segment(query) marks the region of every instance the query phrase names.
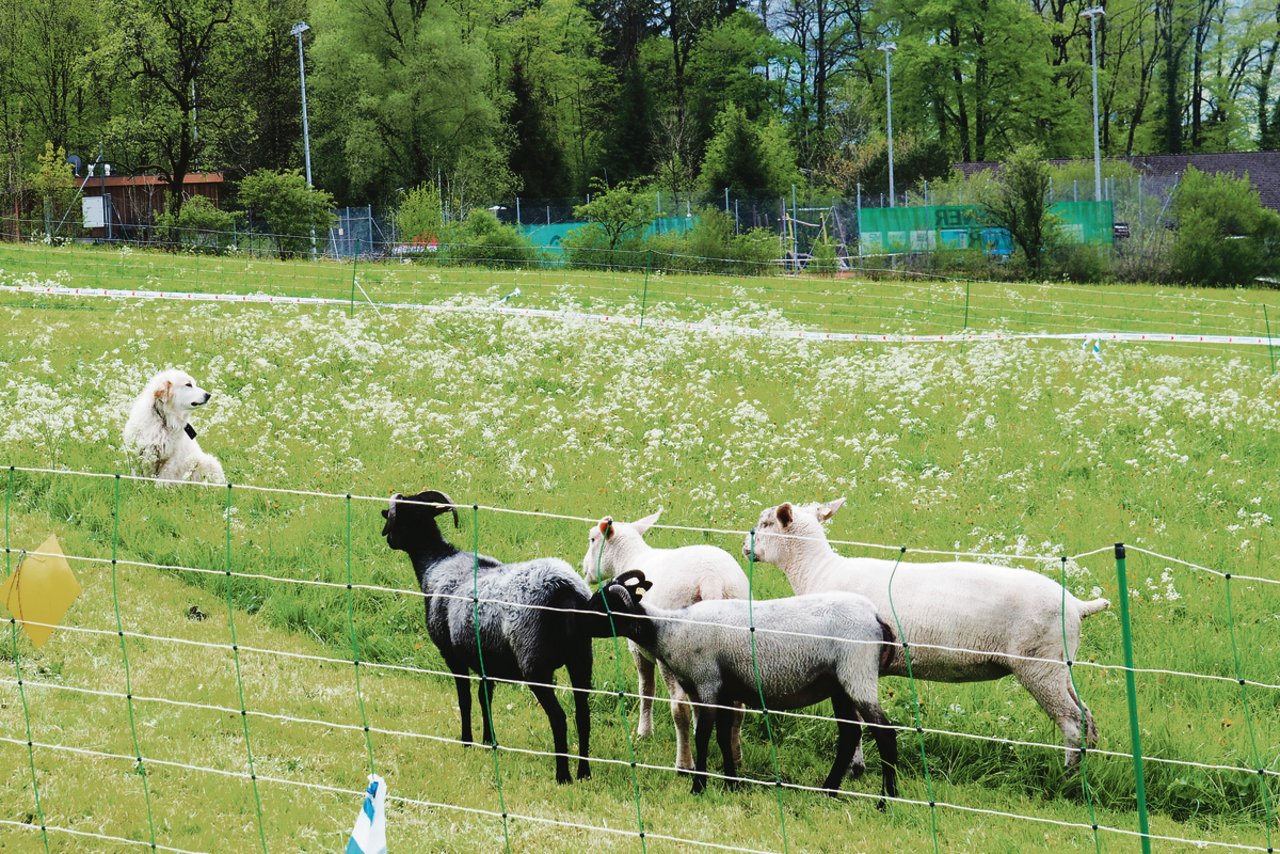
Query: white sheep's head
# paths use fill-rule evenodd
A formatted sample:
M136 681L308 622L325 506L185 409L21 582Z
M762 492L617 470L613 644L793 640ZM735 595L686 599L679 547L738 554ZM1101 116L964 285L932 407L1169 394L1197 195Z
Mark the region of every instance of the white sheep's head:
M826 536L822 523L827 522L846 501L843 497L833 501L821 504L797 505L787 502L763 510L753 532L746 536L743 547L743 555L758 562L779 564L796 545L804 539L825 541Z
M615 522L612 517L606 516L590 527L588 547L582 562L582 574L587 581L602 581L612 578L618 570L614 560L620 552L619 544L642 540L643 536L658 520L662 512L660 507L657 512L631 523Z

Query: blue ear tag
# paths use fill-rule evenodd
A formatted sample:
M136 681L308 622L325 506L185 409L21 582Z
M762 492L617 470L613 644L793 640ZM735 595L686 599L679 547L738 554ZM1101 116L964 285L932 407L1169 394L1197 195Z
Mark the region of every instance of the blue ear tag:
M192 439L195 439L197 435L197 431L188 423L184 429L187 436Z

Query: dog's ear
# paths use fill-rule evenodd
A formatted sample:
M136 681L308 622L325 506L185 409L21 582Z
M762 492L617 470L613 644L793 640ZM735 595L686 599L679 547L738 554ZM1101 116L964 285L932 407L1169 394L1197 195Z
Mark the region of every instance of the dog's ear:
M173 385L172 381L166 380L163 385L155 390L154 395L157 400L162 399L168 399L171 397Z

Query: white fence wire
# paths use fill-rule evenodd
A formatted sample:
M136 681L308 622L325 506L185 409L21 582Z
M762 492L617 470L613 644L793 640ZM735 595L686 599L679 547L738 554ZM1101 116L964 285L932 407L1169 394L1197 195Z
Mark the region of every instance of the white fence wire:
M23 677L19 669L17 678L0 678L0 684L15 689L101 697L141 704L157 704L285 724L409 739L454 746L467 745L463 740L414 730L347 723L280 713L242 705L238 708L182 698L109 690ZM455 678L455 673L430 668L298 652L238 643L217 643L142 631L53 624L10 618L14 632L18 623L101 637L117 636L134 640L202 649L366 668L373 671L408 673L431 677ZM144 754L140 748L136 756L31 738L29 726L26 739L0 735L0 742L14 746L159 766L339 794L355 800L364 793L321 783L260 774L251 770L231 770ZM232 570L229 562L225 569L139 561L116 556L62 555L71 562L160 571L224 576L229 580L238 579L422 598L433 596L418 590L354 582L345 583ZM939 808L1080 830L1204 847L1270 852L1270 832L1266 846L1147 833L1095 823L1080 823L935 800L928 801L903 797L889 798L890 802L920 807ZM499 812L417 798L392 795L390 800L411 806L456 811L489 817L566 827L617 836L646 838L702 848L736 851L761 850L639 830L635 831L504 811ZM177 484L202 489L239 490L334 500L386 503L386 497L259 486L194 484L128 475L60 469L9 466L11 473ZM1218 683L1233 683L1267 691L1280 691L1280 684L1215 674L1083 660L1067 662L1060 658L999 654L998 658L1183 678ZM1065 746L944 728L888 724L893 731L964 739L1062 754ZM1113 550L1108 546L1069 556L999 554L915 548L909 553L1004 562L1015 560L1046 566L1065 564ZM53 833L168 851L188 851L156 842L57 826L0 819L1 824L46 834ZM1254 767L1161 756L1145 756L1145 761L1166 765L1260 776L1263 781L1280 776L1280 772L1267 767ZM541 511L473 504L444 505L429 503L434 506L594 524L599 520ZM1131 545L1131 550L1220 578L1246 580L1268 585L1280 584L1280 580L1229 573ZM826 789L773 779L740 776L733 779L756 785L830 794ZM592 756L592 760L607 765L670 773L675 768L613 757ZM578 689L549 682L546 686L565 693L581 690L591 694L639 701L641 695L620 689ZM746 713L831 722L832 717L805 712L747 708ZM445 598L569 613L568 609L485 598L456 596ZM555 758L554 752L500 744L483 745L495 752ZM670 530L693 533L746 536L749 531L670 525L657 525ZM853 643L857 640L757 626L752 631ZM903 547L854 541L826 540L834 544L904 553ZM911 642L912 648L990 655L988 651ZM1132 752L1090 748L1087 755L1133 761ZM45 552L15 548L10 544L5 547L6 556L53 556ZM871 792L839 791L840 798L877 799ZM544 683L487 677L490 681L541 687ZM483 682L486 677L468 673L466 680ZM9 535L8 501L6 497L6 543ZM708 771L708 776L728 780L727 776ZM397 503L414 504L413 499L397 499ZM19 666L15 634L15 668Z

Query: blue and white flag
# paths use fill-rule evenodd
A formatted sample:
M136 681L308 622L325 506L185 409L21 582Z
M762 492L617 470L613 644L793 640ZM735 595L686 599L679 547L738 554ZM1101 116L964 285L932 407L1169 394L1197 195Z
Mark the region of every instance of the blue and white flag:
M358 815L344 854L387 854L385 805L386 785L383 779L376 775L369 775L370 782L361 810Z

